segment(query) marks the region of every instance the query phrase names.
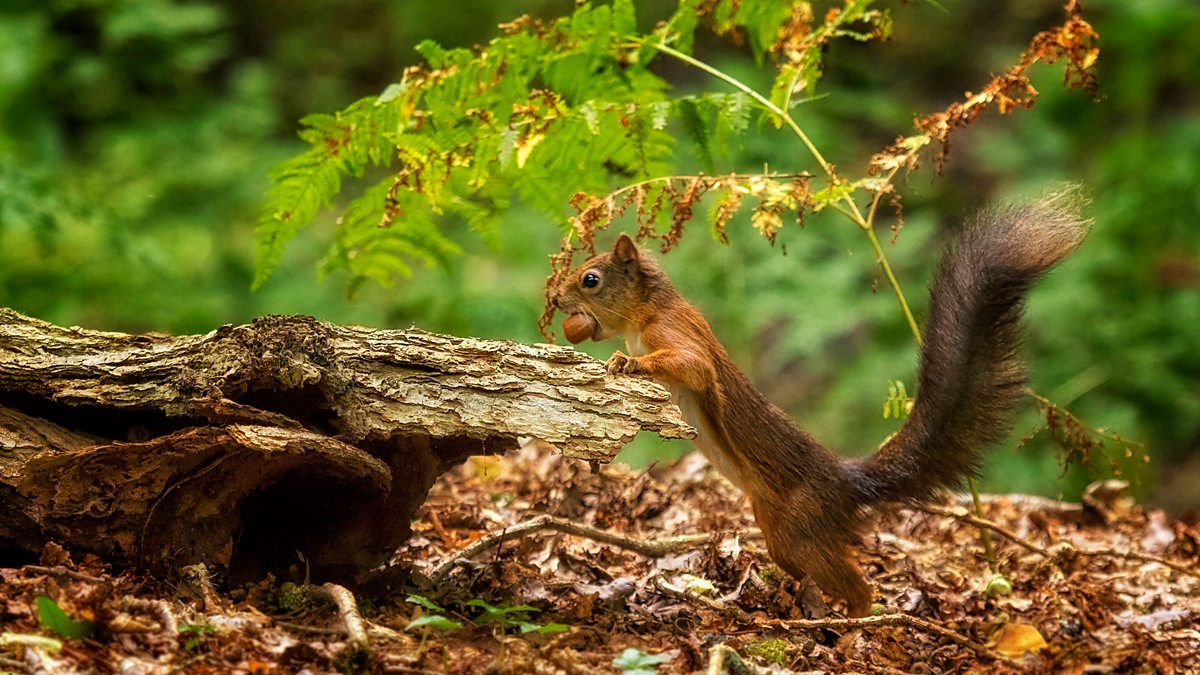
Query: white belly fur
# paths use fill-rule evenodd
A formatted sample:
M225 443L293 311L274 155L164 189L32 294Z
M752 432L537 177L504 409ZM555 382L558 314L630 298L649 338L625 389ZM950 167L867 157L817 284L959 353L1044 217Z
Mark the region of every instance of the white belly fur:
M740 488L744 489L742 478L728 451L718 439L706 416L701 412L699 400L695 392L688 388L668 386L673 401L680 409L685 420L697 430L697 435L692 441L714 467L726 478Z
M670 390L672 402L679 407L685 420L698 431L693 442L701 452L720 473L740 488L743 488L741 477L729 456L729 452L721 445L708 421L701 411L697 395L691 389L667 382L660 382ZM644 356L647 352L638 333L625 335L627 350L631 356Z

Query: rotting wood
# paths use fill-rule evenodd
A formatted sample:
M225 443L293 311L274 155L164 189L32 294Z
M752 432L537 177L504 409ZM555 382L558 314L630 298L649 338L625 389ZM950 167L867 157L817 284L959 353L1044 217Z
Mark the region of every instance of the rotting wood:
M662 388L646 379L607 377L602 364L570 348L452 337L415 330L385 330L328 324L303 316L273 316L192 336L134 335L61 327L0 308L0 551L36 553L47 540L98 553L117 564L133 563L160 570L200 562L222 566L236 581L266 572L310 571L315 578L348 581L385 560L409 534L409 521L437 476L469 455L504 452L526 436L554 444L567 456L606 463L642 429L684 439L692 434Z

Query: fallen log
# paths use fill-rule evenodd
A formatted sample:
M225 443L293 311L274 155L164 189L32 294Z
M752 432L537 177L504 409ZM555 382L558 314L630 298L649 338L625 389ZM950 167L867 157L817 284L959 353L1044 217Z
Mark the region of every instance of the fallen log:
M409 521L438 475L470 455L505 452L521 437L538 438L581 460L606 463L642 429L681 439L692 434L662 388L643 378L607 378L602 364L570 348L452 337L415 330L385 330L328 324L304 316L274 316L193 336L135 335L60 327L0 308L0 562L28 557L52 540L75 550L95 552L111 563L165 571L200 562L224 568L234 582L305 565L313 579L346 582L383 563L410 534Z

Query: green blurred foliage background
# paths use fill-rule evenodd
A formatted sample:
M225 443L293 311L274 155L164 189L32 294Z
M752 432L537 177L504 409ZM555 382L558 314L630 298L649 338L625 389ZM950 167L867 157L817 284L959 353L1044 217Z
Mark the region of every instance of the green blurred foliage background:
M427 37L448 46L470 46L496 35L496 25L524 12L552 17L572 10L567 0L525 2L401 0L194 0L11 0L0 7L0 304L58 323L127 331L200 332L267 313L304 313L330 320L536 342L547 255L556 249L562 225L514 204L495 236L485 240L450 222L466 252L445 268L425 269L392 288L366 287L348 298L344 278L317 279L316 265L332 238L334 215L300 234L267 284L251 293L254 227L271 167L301 149L296 120L381 91L418 58L411 48ZM1030 302L1027 348L1035 388L1089 422L1146 442L1150 464L1112 457L1138 484L1141 494L1176 511L1200 508L1200 43L1200 6L1192 0L1092 0L1085 15L1101 35L1100 101L1060 87L1061 70L1039 66L1035 82L1043 95L1033 110L988 119L958 134L941 177L927 165L905 183L905 227L889 255L918 313L940 239L984 202L1032 196L1066 181L1083 183L1092 196L1095 231L1083 249L1036 290ZM875 287L870 250L846 220L824 213L784 230L774 248L737 220L728 246L718 245L698 222L665 264L685 294L701 307L750 378L826 444L848 453L866 453L897 425L880 414L890 379L913 383L916 351L892 295ZM1061 20L1061 8L1051 0L992 2L895 3L895 37L885 44L836 42L828 51L822 97L800 108L797 118L832 162L857 175L871 154L910 129L913 115L942 109L1014 62L1034 33ZM1075 497L1090 477L1077 467L1062 475L1045 437L1017 447L1040 420L1030 405L1007 444L994 454L983 487ZM721 172L815 169L793 138L768 127L718 159ZM729 42L710 38L696 54L757 87L769 87L769 75ZM724 90L721 84L681 65L663 63L662 71L681 91ZM624 459L634 463L685 451L689 446L642 438ZM639 17L648 27L671 12L672 2L639 1ZM603 358L615 344L587 347Z

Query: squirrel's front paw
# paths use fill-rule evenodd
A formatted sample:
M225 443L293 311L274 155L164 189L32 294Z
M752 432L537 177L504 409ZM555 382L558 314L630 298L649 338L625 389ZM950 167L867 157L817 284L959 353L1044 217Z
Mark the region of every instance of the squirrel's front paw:
M607 361L605 365L607 372L611 374L616 374L620 373L629 374L640 372L640 366L635 357L629 356L619 351L615 351Z

